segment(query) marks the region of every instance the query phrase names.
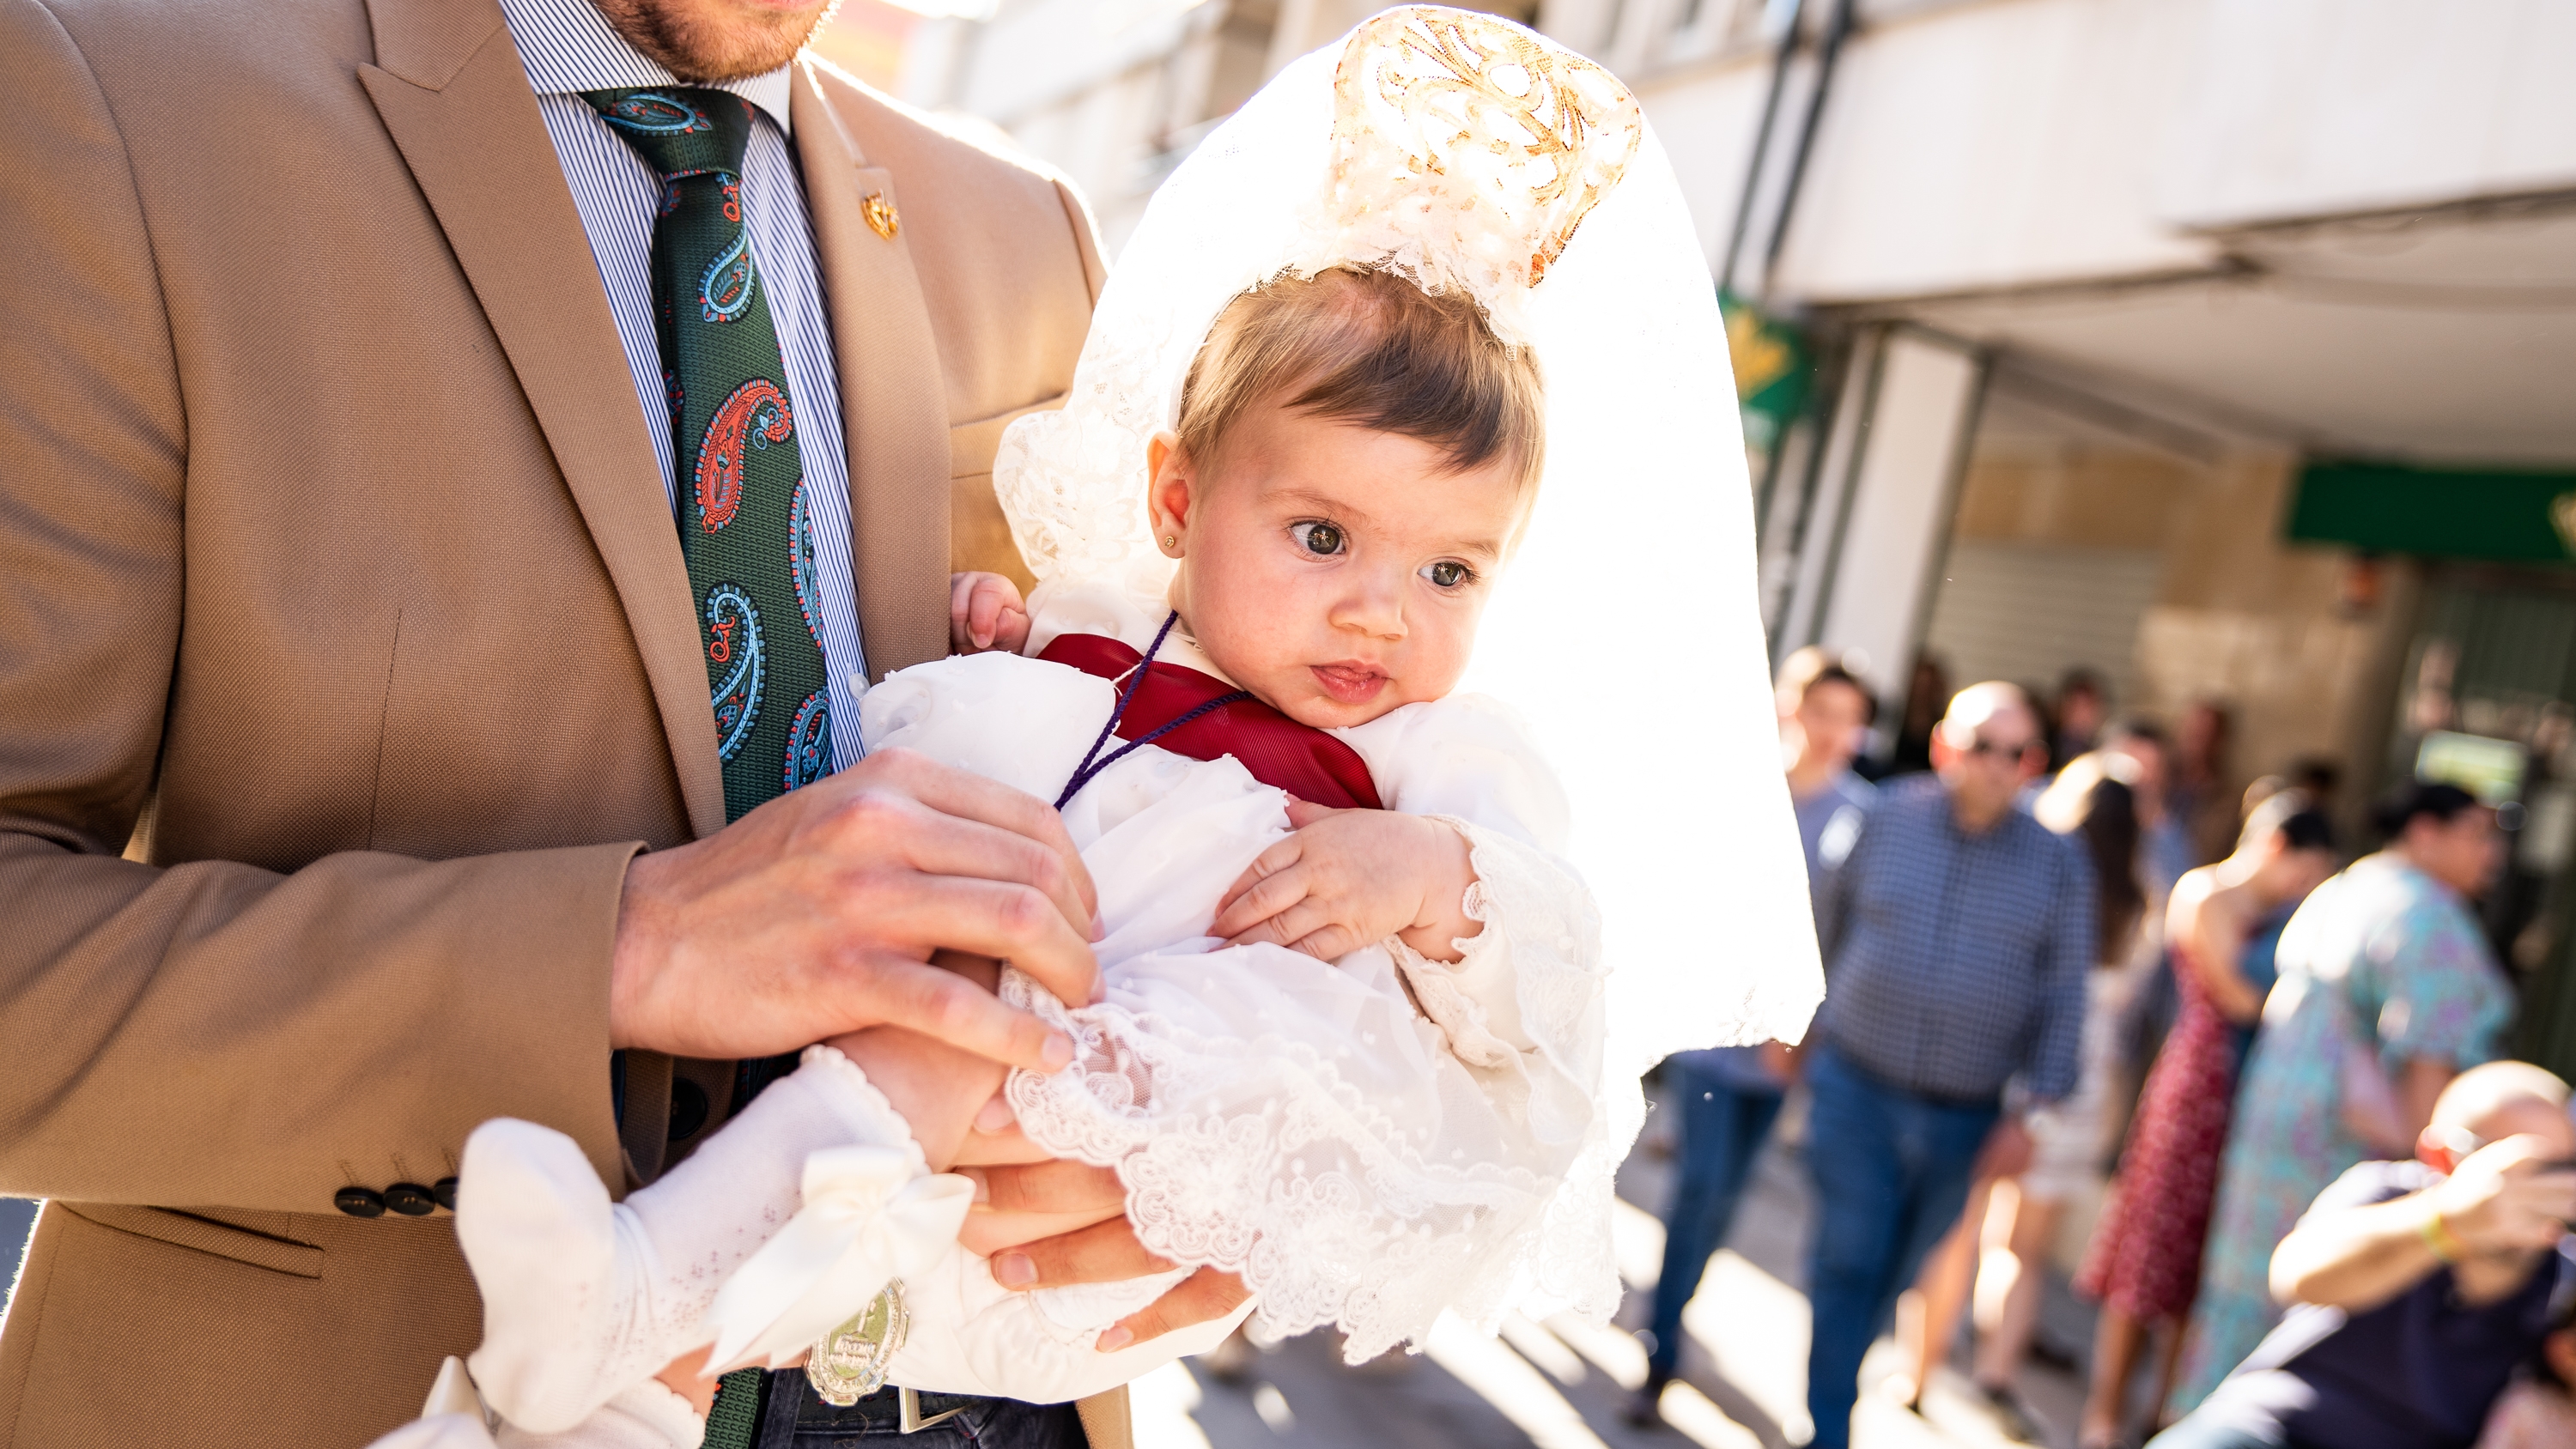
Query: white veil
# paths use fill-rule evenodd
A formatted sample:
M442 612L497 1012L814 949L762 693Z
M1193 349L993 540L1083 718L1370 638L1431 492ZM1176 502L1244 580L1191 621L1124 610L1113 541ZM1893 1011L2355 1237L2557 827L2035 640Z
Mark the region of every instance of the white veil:
M1756 598L1750 490L1715 292L1669 162L1626 90L1600 69L1507 20L1439 7L1405 7L1364 22L1347 40L1294 61L1208 138L1159 190L1110 275L1065 408L1016 421L1003 438L994 483L1043 602L1051 589L1116 582L1139 598L1160 599L1174 566L1150 543L1143 508L1146 440L1175 424L1183 378L1213 319L1233 297L1285 269L1394 262L1427 286L1470 289L1506 340L1534 348L1547 391L1547 465L1525 542L1499 578L1465 686L1514 706L1564 779L1575 809L1573 858L1600 901L1608 972L1609 1151L1623 1156L1643 1117L1631 1080L1676 1049L1799 1038L1823 993L1801 855L1784 782Z

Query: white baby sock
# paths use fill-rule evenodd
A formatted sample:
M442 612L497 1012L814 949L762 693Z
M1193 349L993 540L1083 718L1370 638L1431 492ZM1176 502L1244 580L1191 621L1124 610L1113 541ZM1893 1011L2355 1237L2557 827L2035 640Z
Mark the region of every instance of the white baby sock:
M660 1180L613 1205L577 1145L562 1133L511 1118L486 1122L469 1137L459 1176L457 1236L483 1296L485 1337L469 1364L485 1401L517 1430L544 1435L571 1430L625 1389L644 1382L684 1352L713 1343L705 1312L723 1283L797 1212L805 1159L817 1149L849 1145L892 1146L922 1157L900 1116L839 1051L815 1046L795 1073L779 1081Z

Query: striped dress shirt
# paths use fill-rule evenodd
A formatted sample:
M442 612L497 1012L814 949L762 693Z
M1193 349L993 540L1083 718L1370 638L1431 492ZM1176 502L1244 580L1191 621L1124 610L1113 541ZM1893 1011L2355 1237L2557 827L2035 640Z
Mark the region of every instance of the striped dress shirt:
M857 699L866 678L852 565L850 499L837 370L801 178L789 146L791 77L786 67L710 87L740 95L758 109L740 183L752 250L779 341L798 425L799 457L809 483L818 573L822 581L821 640L828 682L836 770L860 759ZM504 14L589 241L640 403L637 425L648 430L677 525L678 487L653 307L650 252L661 179L579 94L587 90L675 85L680 81L617 34L591 0L500 0Z

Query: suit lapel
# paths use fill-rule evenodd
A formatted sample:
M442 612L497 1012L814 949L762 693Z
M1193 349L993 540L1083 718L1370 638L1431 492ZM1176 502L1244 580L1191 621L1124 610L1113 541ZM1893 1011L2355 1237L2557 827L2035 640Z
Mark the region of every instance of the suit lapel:
M505 23L494 0L371 0L379 64L360 66L360 78L433 210L519 381L620 598L655 698L693 828L701 837L723 826L725 815L713 719L685 564L631 377L584 231Z
M873 678L947 653L949 439L947 412L934 333L910 255L891 172L869 166L824 93L812 62L797 62L791 111L838 363L852 497L854 571L867 665ZM894 210L896 235L882 237L868 221L869 199Z

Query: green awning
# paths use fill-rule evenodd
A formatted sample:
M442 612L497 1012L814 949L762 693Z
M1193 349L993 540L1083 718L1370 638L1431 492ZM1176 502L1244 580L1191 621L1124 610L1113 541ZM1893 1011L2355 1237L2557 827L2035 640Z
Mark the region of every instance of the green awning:
M2576 473L2437 469L2319 460L2303 467L2287 527L2290 540L2337 544L2371 552L2564 565L2576 564Z

